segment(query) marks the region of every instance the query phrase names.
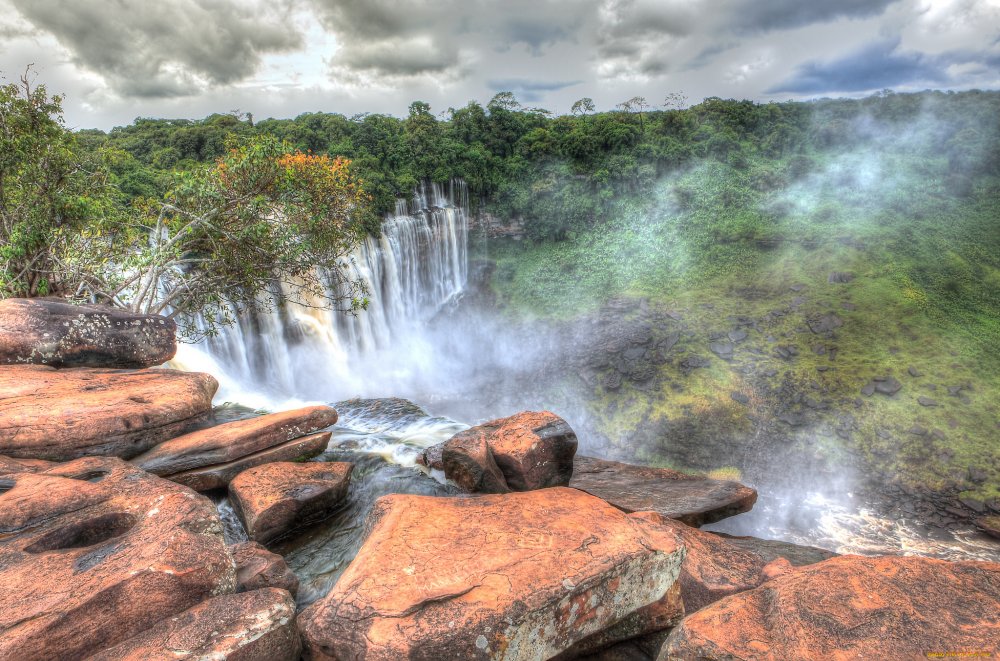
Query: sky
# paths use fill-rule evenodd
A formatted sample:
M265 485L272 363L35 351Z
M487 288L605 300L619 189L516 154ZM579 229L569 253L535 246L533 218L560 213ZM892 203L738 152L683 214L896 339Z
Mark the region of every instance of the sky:
M591 97L600 111L640 95L653 108L676 103L682 97L686 106L712 96L760 101L863 95L882 90L1000 89L1000 0L150 0L0 0L0 77L15 81L31 65L32 76L52 93L64 94L65 119L71 128L107 128L130 123L137 117L200 118L215 112L250 112L255 118L295 116L303 112L382 113L404 116L411 101L424 100L438 113L476 101L484 104L498 91L512 91L524 105L566 114L577 99Z

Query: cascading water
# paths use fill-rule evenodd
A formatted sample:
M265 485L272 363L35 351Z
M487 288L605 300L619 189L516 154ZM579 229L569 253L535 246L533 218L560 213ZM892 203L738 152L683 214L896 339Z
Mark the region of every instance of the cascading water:
M218 399L260 408L272 408L290 401L332 401L348 397L385 394L381 389L412 382L431 368L432 358L423 330L428 320L463 290L468 272L468 239L467 190L464 182L454 181L449 184L426 183L420 186L411 200L398 200L395 213L386 217L379 237L369 236L346 260L348 279L363 282L369 293L369 307L357 316L324 309L321 301L288 304L273 312L241 316L235 324L199 344L182 346L174 363L183 368L211 372L221 381Z

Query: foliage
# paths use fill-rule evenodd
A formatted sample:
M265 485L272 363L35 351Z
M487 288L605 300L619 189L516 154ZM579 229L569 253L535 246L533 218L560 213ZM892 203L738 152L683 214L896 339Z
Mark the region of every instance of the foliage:
M70 284L61 279L60 253L75 232L113 223L118 211L115 190L108 185L108 175L101 167L101 150L88 152L80 149L76 136L65 129L61 115L61 96L49 96L44 85L33 86L29 70L19 81L0 87L0 296L40 296L65 292Z
M361 212L368 201L347 160L293 151L277 139L264 136L241 141L231 138L229 148L213 165L177 173L172 188L162 200L145 200L133 208L127 230L117 235L82 235L74 247L75 258L71 263L81 282L80 290L94 298L112 300L141 313L167 313L187 322L186 334L213 333L217 323L231 321L234 315L247 308L272 305L292 296L303 304L354 310L365 305L360 283L346 280L344 259L365 235ZM115 260L93 259L111 245ZM207 325L195 328L192 324L198 314Z

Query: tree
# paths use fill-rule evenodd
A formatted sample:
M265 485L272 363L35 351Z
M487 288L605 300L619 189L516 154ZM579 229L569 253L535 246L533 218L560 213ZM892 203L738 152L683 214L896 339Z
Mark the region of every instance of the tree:
M596 107L593 100L587 96L578 100L572 104L571 111L573 115L582 115L594 112Z
M75 136L65 129L61 115L62 96L49 96L44 85L33 86L30 69L16 82L0 87L0 296L36 296L61 293L67 285L61 277L57 254L68 238L85 226L97 226L113 220L118 212L114 192L107 184L107 174L98 161L99 151L91 152L89 158L78 149Z
M367 306L362 284L348 279L345 259L365 235L364 220L368 199L345 159L297 152L271 136L261 136L239 142L232 141L227 152L212 165L176 175L175 185L162 201L149 201L134 210L124 234L80 233L63 264L64 273L76 276L78 294L123 306L137 312L165 314L178 319L182 333L191 338L212 333L245 310L268 309L287 300L311 306L353 311Z

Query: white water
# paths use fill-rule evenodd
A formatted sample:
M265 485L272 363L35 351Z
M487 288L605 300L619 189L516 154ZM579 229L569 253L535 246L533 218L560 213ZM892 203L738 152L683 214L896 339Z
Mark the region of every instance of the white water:
M309 401L330 402L356 396L381 396L409 392L435 370L435 352L425 332L427 321L462 291L468 275L468 242L467 193L463 181L448 185L424 184L410 201L398 200L395 213L386 217L380 238L368 237L347 260L348 279L364 281L369 293L369 307L355 316L325 309L319 300L314 307L291 303L270 313L242 316L236 324L195 345L181 345L173 364L182 369L210 372L221 382L216 402L235 402L255 408L277 409Z

